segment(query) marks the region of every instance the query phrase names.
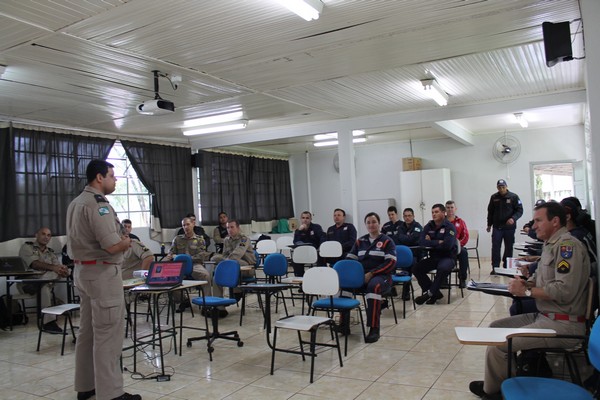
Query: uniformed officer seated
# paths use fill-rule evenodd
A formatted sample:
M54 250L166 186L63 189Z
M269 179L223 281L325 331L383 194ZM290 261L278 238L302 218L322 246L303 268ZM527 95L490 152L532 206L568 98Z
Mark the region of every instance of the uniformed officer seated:
M252 266L256 264L256 259L254 250L251 244L251 240L240 231L239 221L232 219L227 222L227 229L228 235L223 242L223 253L214 255L210 260L217 263L226 260L235 260L242 266ZM242 279L246 277L254 276L254 270L246 270L241 272ZM232 294L237 300L241 299L242 293L240 289L236 287ZM219 311L219 317L223 318L229 314L223 306Z
M20 249L19 255L25 262L27 266L35 270L44 271L44 274L33 278L44 279L55 279L64 278L69 275L69 268L60 263L56 254L53 249L47 246L52 237L51 229L42 226L35 234L36 239L33 242L29 241L24 243ZM53 294L53 283L47 283L38 289L35 285L27 286L18 286L19 291L34 295L39 289L41 294L41 304L38 305L41 309L52 306ZM50 333L62 333L62 329L57 324L55 320L43 324L43 330Z

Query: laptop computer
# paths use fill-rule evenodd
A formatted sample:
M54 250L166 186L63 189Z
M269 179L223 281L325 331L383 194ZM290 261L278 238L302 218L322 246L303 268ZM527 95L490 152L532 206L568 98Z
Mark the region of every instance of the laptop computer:
M142 291L165 290L169 290L181 286L183 279L183 262L169 261L163 262L152 262L149 269L145 284L136 286L130 289L132 291Z
M23 274L30 274L37 271L29 269L24 260L20 257L0 257L0 272L2 275Z

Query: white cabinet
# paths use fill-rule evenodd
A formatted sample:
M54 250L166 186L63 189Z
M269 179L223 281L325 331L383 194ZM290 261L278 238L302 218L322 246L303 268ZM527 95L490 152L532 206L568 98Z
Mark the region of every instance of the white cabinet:
M444 168L442 169L434 169L411 171L404 171L400 172L400 194L401 192L400 206L398 210L400 217L404 208L412 208L415 212L415 219L423 225L431 220L431 207L437 203L445 204L446 201L452 199L451 186L451 177L449 169Z

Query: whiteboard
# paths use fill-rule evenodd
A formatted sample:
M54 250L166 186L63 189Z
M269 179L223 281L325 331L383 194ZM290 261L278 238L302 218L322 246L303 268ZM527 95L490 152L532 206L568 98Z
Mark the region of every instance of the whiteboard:
M391 198L386 199L358 200L358 216L355 220L355 226L357 229L359 237L368 233L365 226L364 221L364 216L370 212L376 212L380 216L381 222L381 226L388 221L387 212L388 207L396 205L395 199Z

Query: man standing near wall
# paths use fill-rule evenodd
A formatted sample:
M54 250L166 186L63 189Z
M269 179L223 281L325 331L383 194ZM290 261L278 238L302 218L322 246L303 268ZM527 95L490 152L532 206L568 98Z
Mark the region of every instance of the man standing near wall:
M488 204L487 221L487 232L492 231L492 268L491 275L495 274L494 269L500 267L500 252L503 240L504 242L504 253L502 257L503 266L506 266L506 258L512 257L515 238L516 221L522 216L523 212L522 204L517 194L508 191L507 184L504 179L497 180L497 192L492 195Z
M67 243L70 257L74 260L74 281L80 293L81 307L80 329L76 344L75 363L75 379L74 388L78 392L77 400L86 400L95 395L98 400L141 400L141 396L125 393L123 389L123 379L119 359L122 351L124 335L124 301L121 268L123 253L129 249L131 240L124 232L113 208L105 197L115 190L117 180L114 175L113 165L103 160L91 160L87 167L86 172L88 184L80 195L72 201L67 210Z

